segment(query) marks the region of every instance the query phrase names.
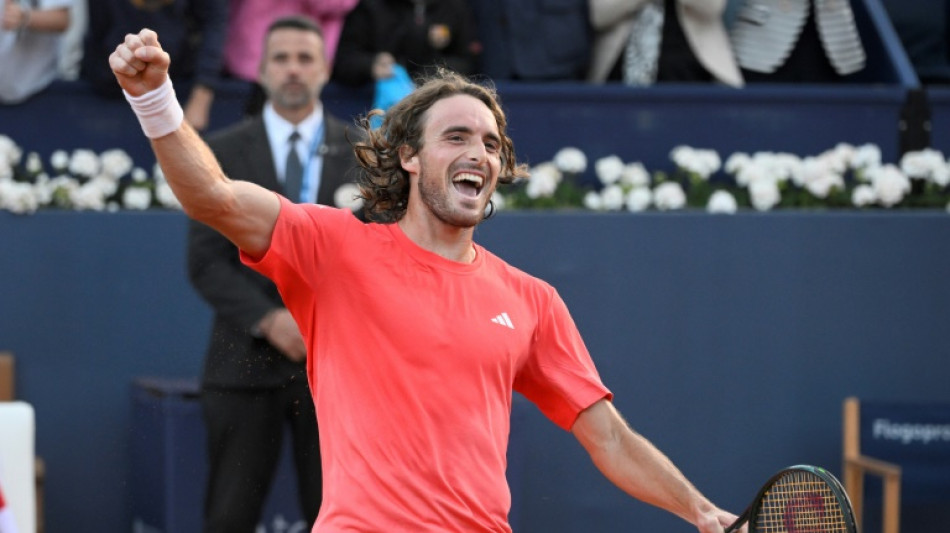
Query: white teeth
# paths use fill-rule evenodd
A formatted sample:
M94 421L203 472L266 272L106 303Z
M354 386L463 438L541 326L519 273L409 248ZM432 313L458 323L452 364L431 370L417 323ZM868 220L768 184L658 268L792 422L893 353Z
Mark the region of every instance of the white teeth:
M473 183L477 187L481 187L483 183L483 178L477 175L468 173L459 174L453 178L453 182L458 183L458 182L467 181Z

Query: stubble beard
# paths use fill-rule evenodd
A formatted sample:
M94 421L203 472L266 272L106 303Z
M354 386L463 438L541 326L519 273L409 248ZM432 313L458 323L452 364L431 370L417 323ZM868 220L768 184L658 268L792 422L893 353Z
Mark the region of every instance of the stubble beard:
M435 179L442 179L447 182L446 178L438 178L430 176L424 163L420 163L420 173L418 181L419 193L423 204L437 219L448 225L460 228L471 228L479 224L485 217L485 205L474 214L470 214L467 210L455 207L450 196L453 192L444 187L437 186Z

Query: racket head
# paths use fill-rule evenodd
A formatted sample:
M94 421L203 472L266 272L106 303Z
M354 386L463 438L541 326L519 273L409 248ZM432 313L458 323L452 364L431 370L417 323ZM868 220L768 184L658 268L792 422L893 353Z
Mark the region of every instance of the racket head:
M779 471L762 487L751 506L743 516L748 518L748 533L857 533L853 511L850 501L841 484L830 472L819 467L808 465L796 465Z

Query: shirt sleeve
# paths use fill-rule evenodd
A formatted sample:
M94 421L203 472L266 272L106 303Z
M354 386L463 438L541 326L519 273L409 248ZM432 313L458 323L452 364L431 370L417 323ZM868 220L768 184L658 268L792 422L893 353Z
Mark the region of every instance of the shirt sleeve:
M528 359L516 376L515 389L538 406L544 414L562 429L570 430L580 412L603 398L612 399L612 394L602 382L583 340L565 304L552 287L547 309L541 311L535 338Z

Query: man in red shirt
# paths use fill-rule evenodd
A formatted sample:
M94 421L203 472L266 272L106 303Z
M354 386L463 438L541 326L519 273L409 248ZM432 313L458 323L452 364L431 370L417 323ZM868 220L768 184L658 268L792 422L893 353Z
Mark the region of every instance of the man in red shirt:
M707 500L658 449L631 429L615 409L563 301L552 286L510 266L473 241L474 227L481 222L496 185L526 174L506 133L506 120L493 91L450 73L440 73L389 110L377 130L365 119L366 137L354 146L363 171L361 188L366 216L383 223L363 224L348 212L322 206L297 205L252 183L228 180L199 136L184 123L166 72L170 61L152 31L127 36L109 61L142 125L168 180L188 215L215 228L239 247L243 261L273 279L307 342L309 380L323 434L324 501L313 532L371 531L400 532L511 532L507 519L511 497L504 477L512 395L517 390L535 403L557 425L572 432L607 478L632 496L672 512L706 533L719 533L736 518Z

